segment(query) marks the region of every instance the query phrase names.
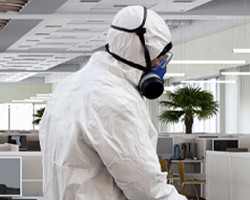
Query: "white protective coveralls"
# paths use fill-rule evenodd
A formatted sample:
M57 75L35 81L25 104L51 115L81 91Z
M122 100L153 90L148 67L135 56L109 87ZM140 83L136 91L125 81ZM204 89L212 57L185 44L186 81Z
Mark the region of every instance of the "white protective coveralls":
M166 173L162 173L156 152L157 133L151 122L145 104L136 87L143 72L118 61L106 52L96 52L90 59L87 65L77 72L65 79L62 83L58 85L46 107L40 126L40 141L43 158L44 188L44 200L124 200L128 199L135 200L185 200L186 198L178 194L174 186L166 184ZM138 36L134 33L128 33L110 28L107 41L110 46L110 51L135 62L145 65L144 53ZM155 58L171 40L169 30L165 23L155 12L149 10L145 26L147 30L145 36L146 44L150 52L151 58ZM143 17L143 8L139 6L133 6L122 9L115 17L112 23L118 26L130 28L135 28L140 25Z

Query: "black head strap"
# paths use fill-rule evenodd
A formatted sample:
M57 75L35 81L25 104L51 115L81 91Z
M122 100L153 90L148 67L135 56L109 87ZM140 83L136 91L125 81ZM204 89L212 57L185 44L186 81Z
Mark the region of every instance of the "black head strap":
M147 8L144 7L144 15L143 20L141 24L138 28L132 29L127 29L122 27L114 26L116 25L111 25L111 29L112 28L122 31L128 32L130 33L135 32L139 38L144 48L144 53L147 67L146 68L138 64L132 62L121 57L120 56L109 51L109 45L107 44L105 45L106 51L112 55L113 57L122 62L143 71L149 71L151 68L151 61L149 53L147 48L146 48L144 35L146 32L146 28L143 27L145 24L147 16Z

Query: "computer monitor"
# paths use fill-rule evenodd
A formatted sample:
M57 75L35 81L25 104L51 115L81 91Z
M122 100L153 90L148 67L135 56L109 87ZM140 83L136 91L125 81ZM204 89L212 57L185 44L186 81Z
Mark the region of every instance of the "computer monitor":
M14 197L21 196L22 194L22 158L20 157L0 157L0 196L1 198Z
M239 148L239 139L233 138L218 138L216 139L212 139L212 150L215 151L225 151L229 148Z
M164 158L168 159L172 157L173 157L174 153L173 146L173 138L169 137L160 137L158 138L157 147L157 153L160 158Z
M212 135L201 135L197 137L200 138L209 139L218 138L218 136Z
M20 147L18 148L25 148L27 147L26 140L26 136L24 135L9 135L8 138L8 143L15 144L16 144Z
M43 195L43 175L42 160L42 156L41 152L34 152L22 151L16 152L10 151L8 152L0 151L0 158L5 157L15 158L16 157L21 157L22 159L22 184L21 186L22 196L26 198L27 196L27 199L33 197L42 197ZM14 198L18 200L19 197Z

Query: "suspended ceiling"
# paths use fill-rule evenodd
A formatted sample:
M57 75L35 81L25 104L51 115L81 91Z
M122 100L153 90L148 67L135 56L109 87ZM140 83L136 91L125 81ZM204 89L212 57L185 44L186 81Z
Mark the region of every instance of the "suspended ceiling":
M103 49L108 28L115 13L123 7L136 4L145 6L159 13L168 24L173 32L179 31L184 26L190 26L198 21L206 22L213 20L216 28L216 20L239 16L246 16L250 9L250 3L246 0L162 0L154 1L136 0L119 1L109 0L23 0L0 0L0 82L18 82L36 77L45 77L56 72L58 73L73 72L80 68L87 60L90 54L98 50ZM206 34L205 29L198 34ZM175 42L178 43L178 38L173 37Z

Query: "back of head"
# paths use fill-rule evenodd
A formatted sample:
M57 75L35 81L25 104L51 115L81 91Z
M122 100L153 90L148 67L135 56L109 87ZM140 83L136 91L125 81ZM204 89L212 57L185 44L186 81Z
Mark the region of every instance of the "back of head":
M138 36L135 32L131 32L121 31L110 27L107 38L107 42L109 45L109 50L114 53L123 58L143 66L146 66L145 56L144 52L144 48ZM144 34L145 44L148 50L151 60L157 57L168 44L171 43L171 35L168 26L162 18L158 14L153 11L148 9L146 15L145 24L142 26L147 30ZM142 6L129 6L120 10L115 16L112 22L112 25L115 26L131 30L138 28L142 23L145 16L144 9Z

